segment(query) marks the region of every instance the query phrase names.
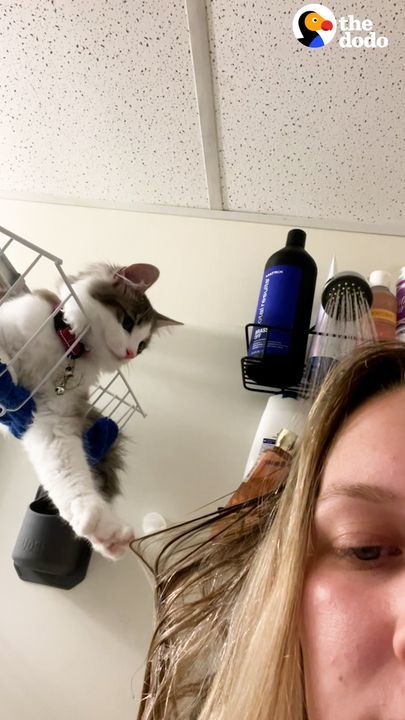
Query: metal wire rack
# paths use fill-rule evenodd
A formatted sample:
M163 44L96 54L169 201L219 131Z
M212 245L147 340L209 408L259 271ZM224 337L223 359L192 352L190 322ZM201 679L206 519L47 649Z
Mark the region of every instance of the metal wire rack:
M0 247L0 305L21 293L31 292L25 280L41 259L51 263L69 291L66 296L21 348L8 362L0 374L0 378L13 366L30 345L65 304L72 297L88 322L86 314L69 280L62 267L63 260L8 230L0 226L0 241L6 239L5 243ZM118 371L90 390L89 403L105 416L113 419L121 430L136 412L146 416L135 395L122 373ZM46 372L41 380L22 403L14 407L6 407L0 403L0 417L7 412L12 413L18 412L38 391L43 385L64 362L71 351L79 343L90 327L89 321L81 333L77 336L75 341L52 367ZM28 263L22 273L18 272L10 258L12 254L17 256L24 255L24 261Z

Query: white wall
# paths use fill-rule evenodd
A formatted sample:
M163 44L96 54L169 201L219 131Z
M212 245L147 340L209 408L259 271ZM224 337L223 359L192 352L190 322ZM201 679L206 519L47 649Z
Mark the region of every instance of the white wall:
M251 441L266 397L243 389L240 376L240 358L244 353L244 324L253 320L262 271L267 257L285 243L286 227L215 220L156 215L0 200L0 224L63 258L66 271L75 271L88 262L104 259L123 264L140 261L156 263L162 276L148 294L158 310L185 322L185 326L162 334L147 352L133 363L129 380L149 417L132 419L126 428L132 440L120 509L140 533L142 515L156 509L172 521L182 519L198 507L226 493L239 484ZM150 588L132 553L116 564L94 556L86 580L70 592L21 582L14 571L10 555L26 508L38 484L17 440L1 440L0 523L0 689L2 716L16 720L40 720L57 717L61 720L129 720L135 717L145 655L152 626L152 605ZM336 252L339 270L352 269L367 274L374 269L388 269L396 275L405 258L404 238L308 230L307 248L318 263L319 295L332 255ZM44 262L35 273L35 285L48 285L50 271Z

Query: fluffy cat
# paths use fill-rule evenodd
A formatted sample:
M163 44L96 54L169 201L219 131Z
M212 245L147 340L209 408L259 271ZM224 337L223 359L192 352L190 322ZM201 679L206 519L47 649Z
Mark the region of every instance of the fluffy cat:
M36 409L33 421L21 439L27 451L40 482L65 520L70 524L77 535L87 538L96 550L106 557L114 559L120 556L133 537L132 529L120 520L108 502L118 491L118 482L115 470L120 467L119 448L114 444L110 451L113 456L113 470L106 468L107 460L92 468L87 463L81 436L92 418L87 418L89 388L96 383L100 373L116 371L146 348L154 332L163 325L180 324L156 312L144 292L158 279L159 271L154 265L137 264L122 268L100 264L92 266L70 281L87 317L82 312L74 298L68 298L56 320L46 320L61 300L48 291L25 294L0 304L0 361L8 363L43 322L46 326L9 369L14 381L33 390L71 344L72 340L68 334L68 345L64 347L58 324L78 337L90 322L90 326L77 349L84 354L73 360L64 361L35 395ZM62 301L70 294L65 285L61 292ZM56 394L61 385L65 392Z

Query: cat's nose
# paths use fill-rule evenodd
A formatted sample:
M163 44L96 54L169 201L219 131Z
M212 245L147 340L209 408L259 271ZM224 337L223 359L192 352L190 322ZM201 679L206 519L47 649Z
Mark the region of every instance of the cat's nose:
M136 355L137 354L133 351L129 349L127 349L126 356L126 358L131 359L133 359Z

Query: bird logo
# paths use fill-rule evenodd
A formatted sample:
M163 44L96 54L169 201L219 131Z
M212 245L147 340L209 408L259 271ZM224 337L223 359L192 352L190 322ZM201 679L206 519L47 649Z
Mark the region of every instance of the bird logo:
M303 45L309 48L318 48L323 47L332 40L336 32L336 21L332 12L325 6L318 4L311 4L303 7L295 14L293 21L293 32L298 41Z

